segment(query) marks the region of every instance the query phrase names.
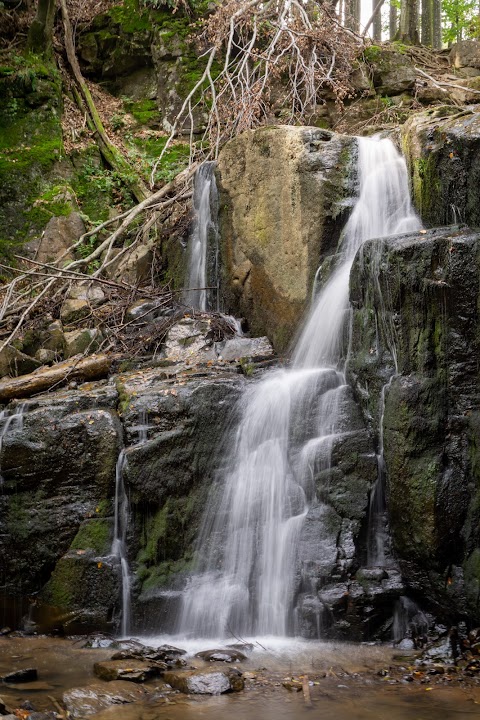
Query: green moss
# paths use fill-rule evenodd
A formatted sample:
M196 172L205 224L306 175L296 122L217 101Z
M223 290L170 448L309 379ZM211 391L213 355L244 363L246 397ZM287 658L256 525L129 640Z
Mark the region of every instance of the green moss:
M143 99L135 102L131 101L125 101L125 108L141 125L148 125L150 122L158 119L159 113L156 102L155 100L147 99Z
M151 22L149 13L141 6L139 0L124 0L124 2L110 9L106 15L116 23L120 25L123 32L130 34L141 32L151 31Z
M10 247L27 240L41 231L50 217L55 214L66 214L68 211L64 202L57 204L52 197L46 198L42 195L56 184L55 163L63 157L62 133L60 124L61 108L61 86L60 77L56 69L33 56L19 58L15 56L9 72L0 72L0 254L8 254Z
M142 592L154 589L168 586L171 582L173 575L191 572L193 568L193 558L183 558L177 561L171 561L160 563L149 571L144 568L138 573L138 577L142 580Z
M171 581L171 574L184 572L191 568L193 553L193 544L197 530L198 514L197 509L199 505L198 494L204 492L201 488L191 492L187 497L169 498L163 507L157 510L155 514L145 519L141 540L142 547L138 554L137 559L138 566L137 575L141 581L143 590L164 585Z
M430 153L427 157L421 158L414 161L413 172L413 190L414 202L422 217L427 217L435 206L438 194L441 192L441 181L438 175L435 156Z
M69 610L79 605L79 600L85 601L85 593L88 593L88 587L85 587L85 566L80 557L66 555L57 562L48 582L42 591L42 597L44 601L57 608Z
M71 545L71 549L92 550L98 555L104 555L108 553L111 543L111 524L109 520L105 518L95 518L84 522L80 527Z
M120 174L109 169L104 166L96 148L92 146L84 151L76 154L72 157L75 168L75 173L72 179L71 184L81 211L92 223L101 222L108 219L111 208L115 207L120 202L129 205L133 204L132 196L125 187L124 180Z
M155 175L155 181L169 182L182 170L188 166L190 152L189 144L177 142L169 146L161 160ZM139 159L143 166L144 176L149 177L151 170L158 159L166 143L166 137L153 137L147 138L133 137L133 144L139 154Z
M382 55L382 48L377 45L372 45L367 47L363 51L363 57L366 62L375 62L381 59Z
M116 388L118 395L118 401L117 408L120 415L124 414L128 411L131 400L131 396L127 393L124 385L121 381L117 375L115 380Z

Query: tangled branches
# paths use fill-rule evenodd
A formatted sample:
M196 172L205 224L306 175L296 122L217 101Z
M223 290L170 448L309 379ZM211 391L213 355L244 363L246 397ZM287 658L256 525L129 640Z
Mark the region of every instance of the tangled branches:
M305 3L294 0L249 0L229 0L224 4L219 5L213 14L204 21L199 38L206 64L204 72L185 100L172 126L169 143L182 128L189 127L193 141L194 110L203 103L210 107L204 138L209 141L210 157L216 157L222 144L236 134L264 123L276 115L280 117L282 124L305 123L316 110L319 90L328 89L339 103L353 92L349 78L354 60L363 39L341 25L331 6L318 0L310 0Z

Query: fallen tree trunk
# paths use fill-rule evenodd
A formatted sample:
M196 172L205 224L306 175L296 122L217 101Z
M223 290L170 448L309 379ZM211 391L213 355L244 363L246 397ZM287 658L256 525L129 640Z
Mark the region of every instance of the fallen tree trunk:
M48 368L42 368L32 373L15 378L10 378L0 381L0 402L5 403L13 399L26 398L49 389L68 380L93 380L107 376L112 364L114 357L101 354L89 356L83 359L73 358Z

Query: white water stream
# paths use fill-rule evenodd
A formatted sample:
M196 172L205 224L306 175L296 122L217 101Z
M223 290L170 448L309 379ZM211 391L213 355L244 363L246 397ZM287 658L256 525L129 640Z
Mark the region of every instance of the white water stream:
M127 460L126 457L125 449L121 449L116 466L115 498L114 505L114 532L111 552L117 559L120 565L122 589L121 594L121 636L124 637L128 634L130 626L130 610L131 602L130 573L127 555L126 536L129 517L129 505L124 483L124 471Z
M217 192L214 171L216 163L212 161L203 163L198 169L195 175L193 200L194 220L194 227L190 240L186 284L183 296L183 302L187 305L198 310L216 309L209 300L211 293L207 291L209 239L213 234L216 240L218 231L212 213L212 199L216 202ZM216 290L215 307L218 302L218 286ZM213 263L217 265L217 257ZM218 252L217 246L214 253Z
M21 431L23 427L23 417L26 405L25 403L21 403L14 408L13 411L8 408L0 412L0 463L1 461L1 457L5 435L8 433L10 429L16 429ZM1 464L0 466L0 488L4 482L1 472Z
M292 620L295 588L294 571L299 537L309 506L315 499L313 468L329 467L332 446L338 432L338 405L347 386L343 370L350 272L356 251L365 240L418 229L419 222L411 207L405 162L388 139L358 138L359 196L343 234L337 267L315 301L294 352L291 369L274 371L249 389L242 401L240 421L228 456L219 501L209 501L198 545L198 566L185 591L178 631L183 634L204 637L267 635L285 636L293 632Z

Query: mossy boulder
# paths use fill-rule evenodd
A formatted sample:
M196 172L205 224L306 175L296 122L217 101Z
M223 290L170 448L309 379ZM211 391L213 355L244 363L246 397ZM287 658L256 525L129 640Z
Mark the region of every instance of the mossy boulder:
M363 58L370 71L374 88L379 95L388 96L394 96L413 89L416 78L416 73L411 57L405 53L402 44L393 44L389 46L372 45L366 48L363 53Z
M111 559L99 556L92 551L72 550L59 560L50 578L39 596L39 605L36 616L42 629L50 630L59 628L68 633L96 631L111 629L112 618L119 593L119 580L118 569Z
M100 385L75 391L64 390L53 396L45 395L26 403L22 422L12 422L3 438L0 460L3 480L0 502L0 569L6 591L14 595L39 591L48 579L56 564L72 545L74 557L108 552L109 516L112 511L110 503L103 504L114 492L116 460L118 456L121 430L114 410L117 399L115 387ZM49 604L60 605L56 599Z
M480 181L480 115L469 109L460 109L456 107L446 106L413 115L402 128L402 142L412 179L414 201L423 219L429 226L465 222L472 227L480 227L480 204L478 200L478 188Z
M477 556L480 545L479 520L478 401L480 390L477 359L480 334L478 307L480 299L480 235L472 231L447 228L381 240L368 241L361 250L352 270L351 296L354 306L353 330L349 368L350 379L374 430L378 432L378 420L383 416L383 438L387 477L387 498L394 549L409 588L449 621L463 617L476 624L480 619L478 602L474 595L479 582ZM381 397L382 383L385 396L384 415L380 403L372 404L371 396Z
M221 152L218 163L220 230L222 240L223 284L224 305L228 311L247 318L254 335L268 335L276 350L284 351L291 341L310 297L315 271L325 256L334 253L346 215L347 200L350 192L349 173L355 146L354 139L315 128L299 128L280 126L248 131L226 144Z

